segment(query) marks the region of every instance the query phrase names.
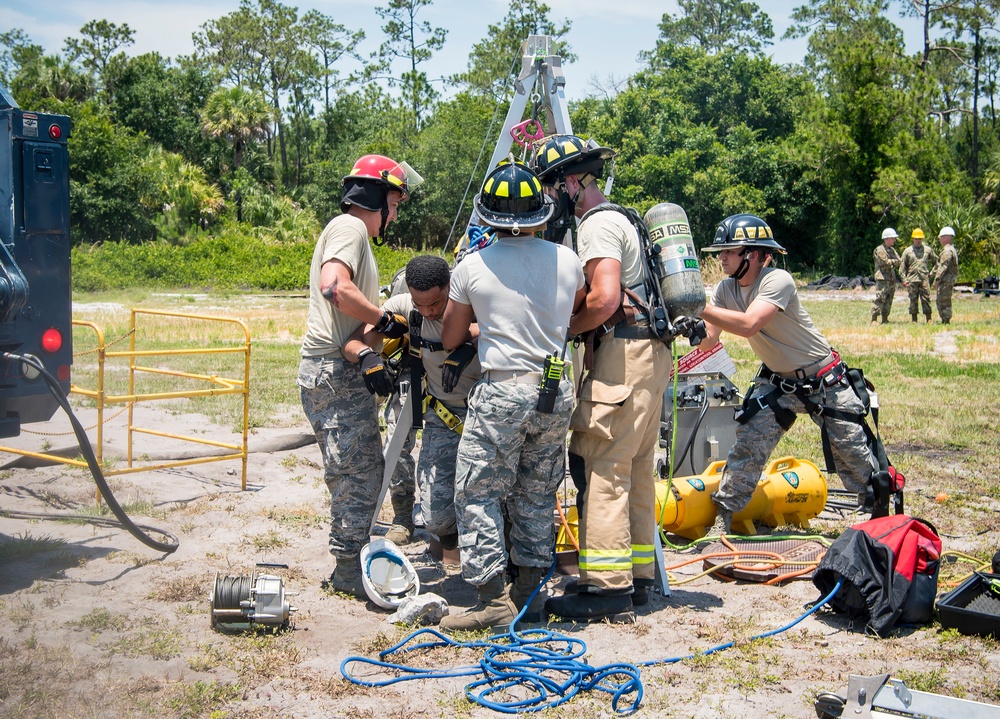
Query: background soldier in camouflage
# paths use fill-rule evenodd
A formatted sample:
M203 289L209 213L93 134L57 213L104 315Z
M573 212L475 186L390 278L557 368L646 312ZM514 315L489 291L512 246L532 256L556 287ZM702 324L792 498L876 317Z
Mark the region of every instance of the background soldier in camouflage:
M900 273L909 296L909 311L912 323L917 321L918 301L928 323L931 319L931 312L929 288L930 274L938 259L932 248L923 246L924 233L921 228L916 228L911 232L912 245L904 250L902 254Z
M729 453L718 491L711 496L717 507L716 522L708 533L717 535L730 532L733 514L741 511L748 505L766 462L798 413L807 413L827 434L835 468L846 489L856 493L859 508L865 505L866 487L877 467L859 420L865 408L851 386L843 364L800 303L793 278L787 271L764 266L769 253L786 251L774 240L769 225L754 215L735 215L724 220L717 230L715 240L705 251L717 251L726 279L718 284L711 301L702 313L708 332L704 347L712 348L723 330L746 338L763 364L744 403L734 445ZM859 422L809 412L803 397L811 404L857 416Z
M474 204L479 219L497 231L499 239L490 246L465 257L452 274L450 297L445 313L442 342L449 349L462 344L474 316L480 325L479 356L484 375L470 393L468 414L458 452L455 495L463 576L477 587L478 605L460 614L445 616L440 625L445 630L472 630L511 624L520 608L529 622L540 618L540 601L524 607L551 565L554 530L555 493L564 477L566 437L573 405L573 388L565 373L545 384L551 404L542 403L541 385L547 356L564 356L570 317L585 299L584 275L579 261L570 248L532 236L542 230L554 211L553 202L543 194L541 184L527 166L511 159L492 170ZM508 559L504 544L504 504L510 516L510 557L518 571L512 588L504 582Z
M898 235L893 228L886 228L882 233L882 243L874 250L874 259L876 287L876 296L871 308L871 322L875 323L881 315L881 323L887 323L890 314L896 286L896 270L902 262L894 247Z
M310 292L307 327L300 352L302 356L297 379L303 409L312 426L325 463L324 478L331 495L331 525L329 549L337 561L329 586L362 599L366 597L361 580L360 550L370 537L369 532L381 487L384 468L375 395L390 396L393 385L380 355L360 340L366 322L384 337L399 338L406 332L405 319L378 308L379 272L369 239L383 236L387 224L396 218L397 206L421 180L411 168L380 155L366 155L356 162L350 175L343 179L342 214L329 222L317 241L310 268Z
M471 325L468 341L449 354L441 343L442 322L450 288L450 271L446 261L438 256L423 255L413 258L406 266L404 293L391 297L383 306L385 310L403 315L414 321L413 312L420 312L420 332L409 335L412 342L419 335L426 407L423 412L423 430L416 472L421 498L421 516L425 527L438 538L444 550L457 548L458 534L454 503L456 458L467 410L467 395L481 374L475 343L478 338L478 324ZM400 518L400 512L413 511L413 495L399 497L393 492L393 505L397 515L393 528ZM412 423L412 415L399 420Z
M953 228L946 226L939 232L939 237L942 247L940 258L934 272L937 310L942 324L949 324L952 317L952 297L955 284L958 279L958 256L953 244L955 232Z

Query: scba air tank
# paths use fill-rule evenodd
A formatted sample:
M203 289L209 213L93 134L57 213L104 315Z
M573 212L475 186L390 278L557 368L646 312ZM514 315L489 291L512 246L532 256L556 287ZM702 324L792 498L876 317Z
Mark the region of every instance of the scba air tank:
M681 206L673 203L660 203L649 209L643 218L649 231L654 254L653 260L660 278L660 291L671 321L681 316L698 317L705 306L705 290L686 212Z

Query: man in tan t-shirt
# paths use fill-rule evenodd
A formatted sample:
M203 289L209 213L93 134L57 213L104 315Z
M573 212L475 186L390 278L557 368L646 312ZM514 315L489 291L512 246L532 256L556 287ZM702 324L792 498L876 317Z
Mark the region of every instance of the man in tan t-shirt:
M598 183L615 151L570 135L554 135L537 148L533 160L548 191L579 218L576 247L589 287L584 304L572 318L571 331L575 335L603 329L593 355L593 364L583 382L571 423L572 435L568 451L570 473L578 490L579 532L579 581L575 590L547 600L545 611L569 620L625 622L633 620L633 607L645 604L654 581L656 525L654 455L658 442L663 395L670 377L670 346L655 335L645 314L638 308L634 325L625 320L623 287L641 297L646 291L640 237L629 219L610 205Z
M381 337L400 338L407 330L405 318L378 308L379 276L369 238L380 238L396 216L398 205L422 179L409 166L378 155L367 155L359 159L343 181L342 214L330 221L319 237L311 262L309 309L297 380L303 409L316 434L325 465L324 477L331 497L331 528L328 548L337 561L328 586L362 599L366 596L361 579L360 550L369 540L369 530L379 497L384 466L377 415L376 394L391 395L391 381L378 352L361 341L365 323L372 324Z
M846 376L846 366L815 326L799 300L793 278L787 271L764 266L772 252L786 253L784 248L774 241L770 227L757 216L742 214L726 218L718 227L713 244L702 251L719 252L720 263L728 278L719 283L711 301L701 314L708 331L703 347L713 348L723 330L744 337L763 364L737 418L736 439L727 460L718 491L711 496L718 510L710 535L730 533L733 515L747 507L766 462L797 414L806 413L825 431L836 466L827 469L838 473L845 487L856 494L859 508L864 506L867 486L877 466L868 445L861 421L865 409ZM754 525L746 520L737 527L742 533L755 533ZM856 422L846 416L857 416Z

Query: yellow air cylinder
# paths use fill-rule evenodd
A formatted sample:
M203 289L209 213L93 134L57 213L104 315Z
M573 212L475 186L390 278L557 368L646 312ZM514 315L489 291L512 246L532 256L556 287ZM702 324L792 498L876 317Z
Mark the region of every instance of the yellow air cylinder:
M754 521L761 521L773 527L785 525L809 526L809 521L820 513L826 504L827 492L826 482L816 465L811 462L790 457L783 457L772 462L762 475L748 505L732 517L732 531L749 535L755 534ZM710 495L717 490L725 463L720 461L711 464L701 475L675 478L671 487L664 481L657 482L657 518L663 530L692 540L702 538L715 519L716 509Z

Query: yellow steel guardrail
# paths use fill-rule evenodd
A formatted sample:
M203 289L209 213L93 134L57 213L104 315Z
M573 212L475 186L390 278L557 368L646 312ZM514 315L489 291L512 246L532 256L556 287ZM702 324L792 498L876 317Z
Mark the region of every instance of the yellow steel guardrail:
M108 350L103 332L94 322L73 319L73 326L91 328L96 333L98 365L96 390L71 385L70 393L92 398L97 406L96 440L95 455L103 466L104 448L104 409L111 405L127 405L127 467L104 470L107 476L179 467L204 463L240 459L242 463L241 489L245 491L248 458L249 390L251 340L248 326L241 319L148 309L132 308L131 314L128 351ZM241 444L227 443L135 426L134 410L136 402L215 396L242 395L243 413ZM229 347L141 350L136 348L137 317L143 315L234 324L243 330L243 343ZM230 453L138 466L134 465L133 441L135 433L174 439L230 450ZM229 354L243 353L243 377L239 379L194 373L137 364L137 359L170 356ZM136 393L136 377L138 373L169 376L206 382L214 386L207 389L150 393ZM113 395L106 392L105 372L107 360L126 357L129 361L128 394ZM87 467L86 461L40 452L0 446L0 451L81 467Z

